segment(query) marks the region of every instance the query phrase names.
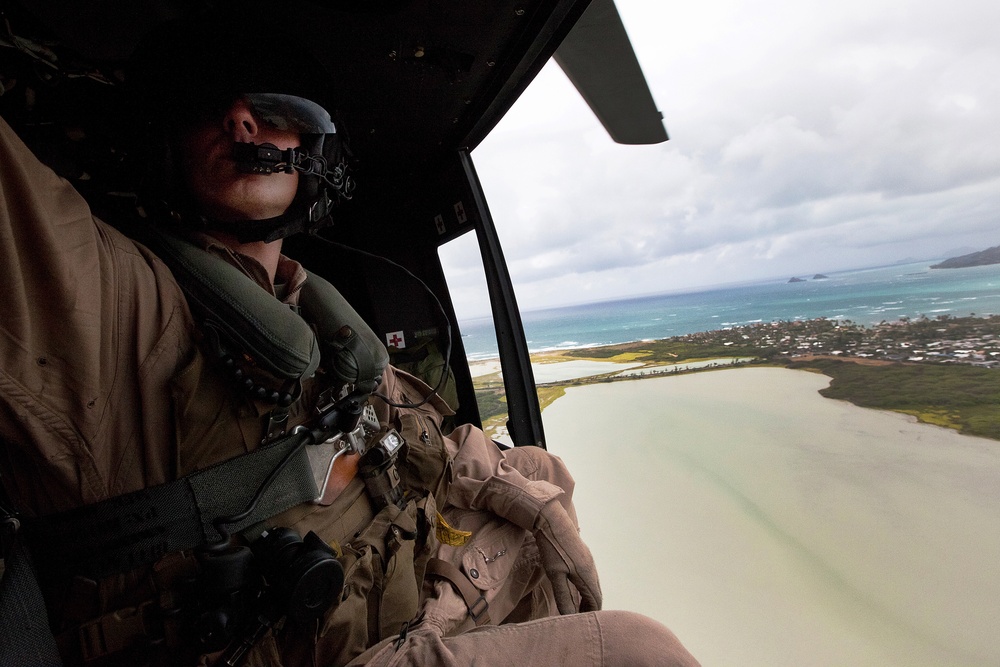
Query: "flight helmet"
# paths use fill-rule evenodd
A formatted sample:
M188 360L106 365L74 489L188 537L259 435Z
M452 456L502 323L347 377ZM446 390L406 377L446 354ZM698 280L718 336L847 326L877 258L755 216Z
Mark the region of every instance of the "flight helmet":
M241 242L274 240L301 232L313 232L332 223L331 213L338 203L351 198L354 188L343 129L330 113L333 91L330 76L312 54L298 44L299 40L285 38L270 27L243 20L206 15L165 25L143 40L131 61L126 80L136 107L136 113L145 123L145 177L140 188L143 205L163 209L187 227L222 231L232 234ZM208 118L219 117L241 96L248 104L256 118L279 129L295 131L300 134L300 147L290 148L266 144L236 143L233 156L240 171L262 175L299 172L298 188L291 206L281 215L263 220L220 221L201 214L185 184L178 144L185 131Z

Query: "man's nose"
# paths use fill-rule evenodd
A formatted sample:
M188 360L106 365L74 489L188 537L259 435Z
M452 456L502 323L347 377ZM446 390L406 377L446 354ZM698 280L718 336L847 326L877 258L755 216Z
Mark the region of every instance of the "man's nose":
M245 99L239 98L231 105L223 120L226 132L231 135L234 141L249 142L258 134L259 129L257 121L254 117L251 108Z

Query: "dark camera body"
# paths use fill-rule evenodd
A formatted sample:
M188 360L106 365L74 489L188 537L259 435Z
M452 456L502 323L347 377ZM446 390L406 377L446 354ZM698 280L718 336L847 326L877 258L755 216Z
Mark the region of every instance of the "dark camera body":
M259 633L261 627L268 627L285 616L295 622L306 622L319 617L339 598L344 582L344 572L335 551L312 531L303 539L291 528L277 527L266 531L250 546L231 544L221 549L202 549L197 554L201 572L193 582L188 598L192 600L191 630L205 651L217 651Z
M312 620L322 615L340 595L344 581L344 571L336 556L336 552L312 531L302 538L291 528L276 528L263 533L252 549L263 570L264 577L274 597L274 603L283 615L300 622Z

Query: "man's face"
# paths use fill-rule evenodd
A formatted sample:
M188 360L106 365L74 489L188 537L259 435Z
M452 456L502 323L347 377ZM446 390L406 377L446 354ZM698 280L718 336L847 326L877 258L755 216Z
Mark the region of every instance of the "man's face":
M298 184L298 173L279 173L268 175L240 173L232 154L235 142L271 143L282 150L300 146L300 138L297 132L279 130L255 117L246 101L241 98L235 101L226 112L218 116L201 121L182 135L181 146L184 171L186 182L202 214L219 221L260 220L275 217L285 212L295 196Z

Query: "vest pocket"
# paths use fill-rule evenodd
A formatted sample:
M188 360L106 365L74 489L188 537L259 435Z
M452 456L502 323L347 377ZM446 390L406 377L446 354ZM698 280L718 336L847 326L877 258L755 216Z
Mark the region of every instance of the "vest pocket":
M461 568L477 588L485 592L490 591L504 584L510 575L512 569L518 560L521 548L527 534L523 529L503 519L487 514L489 520L484 523L480 523L470 539L461 551ZM462 525L466 523L458 518L455 525Z
M367 621L374 591L380 589L381 571L378 556L368 544L360 548L344 547L341 561L345 568L345 583L339 603L324 618L317 637L315 646L316 664L345 664L366 650L368 646L376 641L377 637L371 636L371 630Z
M448 484L451 479L451 460L444 445L444 438L435 420L415 412L400 412L398 416L398 426L400 434L407 444L397 463L402 483L406 489L433 494L439 506L444 502Z
M339 604L327 614L319 629L316 647L317 664L345 664L372 645L385 638L398 635L402 624L416 616L419 587L414 575L414 550L417 533L417 504L411 500L403 509L390 505L382 509L360 534L342 547L341 562L345 569L345 586Z

